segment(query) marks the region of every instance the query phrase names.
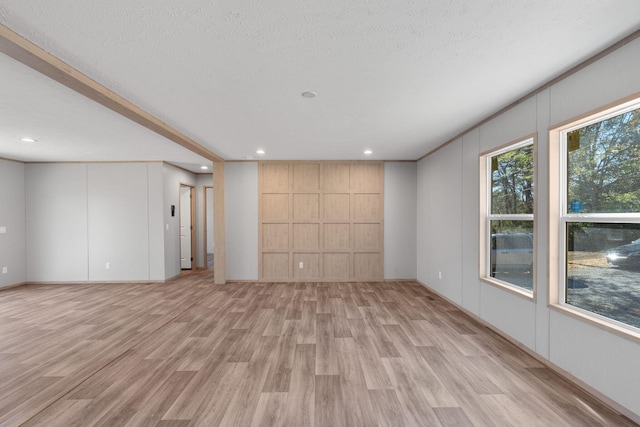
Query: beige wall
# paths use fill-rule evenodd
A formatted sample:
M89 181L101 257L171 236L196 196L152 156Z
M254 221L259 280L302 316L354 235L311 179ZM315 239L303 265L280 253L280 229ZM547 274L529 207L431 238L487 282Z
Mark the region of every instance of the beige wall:
M379 280L383 278L384 186L384 164L380 162L261 162L259 166L259 279L265 281L340 280Z

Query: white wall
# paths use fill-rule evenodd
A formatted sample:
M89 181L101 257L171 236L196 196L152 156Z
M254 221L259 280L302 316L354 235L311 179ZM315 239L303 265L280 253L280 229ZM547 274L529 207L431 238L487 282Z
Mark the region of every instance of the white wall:
M462 140L456 140L435 153L426 159L426 180L425 184L428 188L429 199L428 204L428 218L426 222L426 258L419 259L418 263L428 263L427 275L418 276L423 283L428 283L437 291L455 301L462 301L462 248L461 244L462 234Z
M89 281L110 281L149 280L149 244L147 182L147 164L133 163L113 164L106 163L87 165L88 201L88 241L89 263Z
M28 282L89 281L88 257L88 188L86 164L27 164L26 169L26 194L27 208L26 212L27 230L27 278Z
M479 243L478 211L479 201L479 184L478 180L479 168L478 160L480 131L476 130L464 136L462 142L462 204L462 225L461 229L462 235L462 279L462 295L461 304L464 308L477 315L480 315L480 289L476 282L479 270L479 261L477 257L477 250Z
M0 287L22 283L26 282L26 223L25 214L26 210L25 189L25 167L23 163L4 160L0 159L0 193L2 200L0 204L0 227L4 227L6 232L0 234ZM7 268L7 273L2 272L3 267Z
M163 218L160 210L162 205L162 163L104 163L74 164L28 164L25 169L26 219L27 229L26 238L27 282L47 282L164 280L164 253Z
M416 263L416 222L417 208L416 203L417 181L417 164L412 162L386 162L384 167L384 279L413 279L417 278Z
M418 164L417 183L417 253L418 259L417 276L420 281L481 318L625 408L628 413L640 420L640 343L593 326L547 307L549 186L548 165L549 148L548 131L549 127L631 95L640 93L640 38L573 75L534 96L427 157ZM532 301L478 280L479 192L479 155L537 131L536 248L537 299ZM441 280L438 275L439 270L443 275Z
M164 249L164 235L165 231L164 222L164 205L163 194L164 190L163 181L163 163L159 162L147 163L148 203L148 220L149 238L148 242L149 260L149 280L165 280Z
M225 183L226 257L226 280L258 280L258 162L225 163Z
M640 344L580 322L578 327L577 322L560 313L552 312L550 316L549 353L550 360L633 411L640 418L640 394L637 389L640 382ZM640 38L632 42L578 73L550 88L548 96L549 107L549 124L553 125L630 95L640 93Z
M429 258L428 254L430 243L428 225L432 222L429 209L430 194L429 189L430 177L429 172L430 170L431 158L428 157L417 163L417 189L416 206L417 216L416 235L417 239L416 246L417 259L416 263L417 271L417 279L424 283L428 283L427 279L430 275L428 262Z

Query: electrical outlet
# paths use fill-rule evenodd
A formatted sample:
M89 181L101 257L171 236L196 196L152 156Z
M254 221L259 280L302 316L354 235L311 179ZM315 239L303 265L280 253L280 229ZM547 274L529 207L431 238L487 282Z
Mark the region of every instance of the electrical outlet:
M303 269L304 268L304 264L303 262L299 262L299 269Z
M106 269L110 269L110 264L108 261L105 266Z
M2 272L3 274L7 274L8 273L8 269L5 265L5 267L2 267Z
M440 270L438 273L438 278L441 279L442 279L442 273Z
M7 231L5 226L1 226L3 227L0 227L0 234L5 234Z

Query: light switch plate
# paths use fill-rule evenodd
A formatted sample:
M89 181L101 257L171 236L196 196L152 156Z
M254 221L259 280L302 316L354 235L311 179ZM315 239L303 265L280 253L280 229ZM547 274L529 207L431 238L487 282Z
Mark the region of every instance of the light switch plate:
M1 227L0 228L0 234L5 234L6 232L6 228L7 227L3 226Z

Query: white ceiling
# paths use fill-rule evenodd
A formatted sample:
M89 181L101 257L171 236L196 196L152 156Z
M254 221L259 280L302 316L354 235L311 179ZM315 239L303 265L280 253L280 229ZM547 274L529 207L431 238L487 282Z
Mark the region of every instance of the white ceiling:
M67 88L0 53L0 70L2 77L0 81L0 157L28 162L49 161L98 161L165 160L194 172L205 172L199 168L207 165L211 171L211 162ZM37 139L38 143L24 143L19 140L25 137Z
M264 2L232 0L111 0L107 2L63 0L1 0L0 9L1 23L229 161L251 158L278 159L363 159L363 149L373 149L372 159L415 160L496 111L640 28L640 0L394 0L337 1L283 0ZM205 160L0 54L0 156L28 161L69 160L169 160L195 171ZM27 133L41 142L29 146L16 141ZM318 92L315 99L301 97L303 91ZM254 153L259 147L267 151L263 157Z

